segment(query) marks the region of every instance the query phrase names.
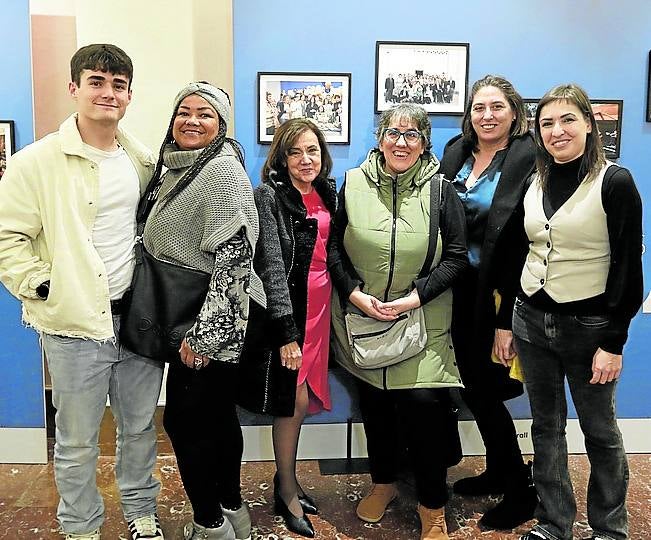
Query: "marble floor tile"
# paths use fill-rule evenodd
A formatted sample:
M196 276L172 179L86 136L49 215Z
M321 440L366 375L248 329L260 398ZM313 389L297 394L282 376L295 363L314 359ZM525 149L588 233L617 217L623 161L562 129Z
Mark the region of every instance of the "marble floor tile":
M303 461L298 464L298 474L303 488L319 505L320 515L311 518L317 532L316 538L326 540L419 540L420 524L415 509L414 491L408 480L400 484L401 496L392 504L380 524L365 524L356 518L355 506L371 484L368 474L321 476L317 461ZM0 465L0 540L33 539L53 540L60 538L55 517L57 499L51 463L44 465ZM242 472L242 496L250 510L254 524L253 540L282 540L300 538L289 533L280 517L274 515L272 478L275 466L270 462L243 463ZM156 474L163 484L159 500L159 515L168 540L181 539L183 526L192 516L191 508L183 490L174 456L162 455L157 458ZM511 532L483 531L476 525L483 512L499 500L491 497L465 498L453 495L446 509L447 521L451 539L507 540L516 539L530 528L531 522ZM630 516L631 540L651 540L651 455L629 455L631 474L628 504ZM98 482L106 505L106 520L102 530L102 538L108 540L130 540L120 507L114 479L114 457L101 456L98 465ZM590 537L585 508L585 496L589 463L584 455L570 456L570 467L579 509L574 531L575 538L581 539ZM449 471L449 482L481 471L485 461L480 457L468 457Z

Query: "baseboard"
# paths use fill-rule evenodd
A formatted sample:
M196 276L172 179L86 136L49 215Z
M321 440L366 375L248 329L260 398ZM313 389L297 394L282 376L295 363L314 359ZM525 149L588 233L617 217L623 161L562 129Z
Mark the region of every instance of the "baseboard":
M299 459L333 459L346 457L346 424L307 424L302 427L298 453ZM273 459L273 451L271 439L271 426L243 426L244 442L244 461L264 461ZM651 419L619 419L618 423L623 436L627 453L651 453ZM458 424L464 455L485 455L485 449L474 421L462 421ZM578 454L585 453L584 439L577 419L569 419L567 425L567 434L568 452ZM533 445L531 435L531 420L516 420L515 424L520 446L524 454L533 454ZM352 438L351 457L356 458L367 457L366 442L362 423L355 423L352 427Z
M47 432L45 427L41 428L0 428L0 463L33 464L43 464L48 462L47 447Z

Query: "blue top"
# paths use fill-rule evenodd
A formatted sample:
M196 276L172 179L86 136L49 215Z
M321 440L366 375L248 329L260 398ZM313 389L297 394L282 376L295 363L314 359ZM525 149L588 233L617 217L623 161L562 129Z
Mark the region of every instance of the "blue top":
M470 155L461 168L454 179L453 184L463 204L467 226L467 238L469 262L472 267L478 268L480 264L480 255L489 212L492 202L501 174L502 165L508 149L502 149L495 154L489 166L482 172L474 185L467 189L465 184L472 171L475 161L474 155Z

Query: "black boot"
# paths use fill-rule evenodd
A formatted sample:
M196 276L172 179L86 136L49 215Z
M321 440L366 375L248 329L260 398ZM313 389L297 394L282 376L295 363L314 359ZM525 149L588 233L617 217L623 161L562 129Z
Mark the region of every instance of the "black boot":
M496 495L503 494L505 490L505 479L487 470L476 476L464 478L458 481L453 484L453 491L458 494L468 496Z
M489 529L510 530L533 518L535 509L538 503L538 498L533 482L531 470L532 465L530 461L527 465L522 464L522 469L508 479L503 499L499 504L485 513L478 523L483 527Z

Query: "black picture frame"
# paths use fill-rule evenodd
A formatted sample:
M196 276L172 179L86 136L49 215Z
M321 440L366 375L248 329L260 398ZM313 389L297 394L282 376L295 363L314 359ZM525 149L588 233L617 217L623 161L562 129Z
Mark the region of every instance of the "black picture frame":
M0 120L0 180L5 172L7 159L13 154L15 153L15 141L14 120Z
M284 121L297 115L311 119L320 128L329 144L350 144L351 73L293 72L257 72L257 140L259 144L271 144L276 127Z
M605 155L607 159L616 159L620 157L621 149L621 135L623 111L623 100L619 99L591 99L590 101L600 134ZM533 131L533 124L539 99L529 98L524 98L525 108L529 125L529 129Z
M390 108L397 103L415 103L424 107L430 115L463 116L468 90L469 56L469 43L376 41L375 81L375 112L379 113Z
M647 96L646 117L646 122L651 122L651 52L650 50L647 69L648 73L647 86Z

